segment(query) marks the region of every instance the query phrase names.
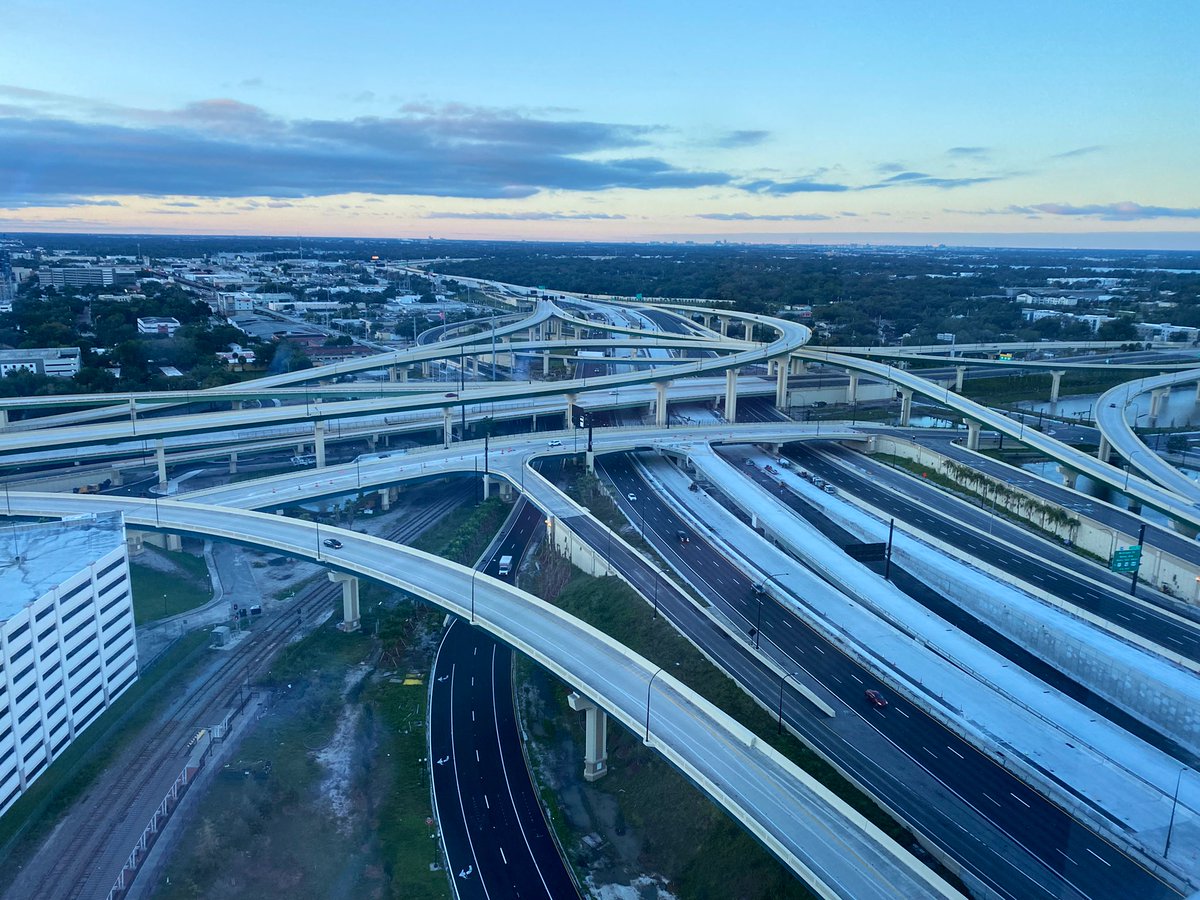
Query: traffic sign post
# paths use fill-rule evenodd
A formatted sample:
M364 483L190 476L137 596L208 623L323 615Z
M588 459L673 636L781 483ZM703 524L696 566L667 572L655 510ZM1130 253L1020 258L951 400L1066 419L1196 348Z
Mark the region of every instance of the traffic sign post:
M1141 549L1140 545L1126 548L1122 548L1115 551L1110 561L1110 570L1114 572L1136 572L1140 565Z

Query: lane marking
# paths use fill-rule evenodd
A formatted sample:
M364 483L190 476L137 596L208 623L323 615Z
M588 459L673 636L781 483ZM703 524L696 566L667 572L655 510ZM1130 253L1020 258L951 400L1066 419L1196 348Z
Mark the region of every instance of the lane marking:
M1002 808L1002 804L997 801L986 793L982 793L982 796L997 806Z
M1085 848L1086 851L1101 862L1107 866L1111 867L1111 863L1110 863L1102 857L1094 852L1089 848Z
M490 811L490 803L486 794L484 794L483 797L485 801L485 805Z
M1031 808L1030 804L1014 793L1010 792L1010 796L1011 796L1027 808Z
M895 708L895 712L896 712L906 718L910 718L910 716L902 710L898 708Z
M966 759L963 755L957 752L953 747L947 746L946 749L948 750L960 759Z
M1063 851L1059 848L1055 848L1057 852L1074 865L1078 865L1079 864Z

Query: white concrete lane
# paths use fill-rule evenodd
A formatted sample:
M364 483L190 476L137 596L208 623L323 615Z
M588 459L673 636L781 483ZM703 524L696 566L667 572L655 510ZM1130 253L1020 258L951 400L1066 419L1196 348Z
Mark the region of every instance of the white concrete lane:
M1104 439L1135 468L1157 483L1187 499L1194 504L1200 503L1200 485L1161 457L1145 444L1136 433L1126 414L1131 403L1144 394L1180 385L1194 383L1200 380L1200 369L1193 368L1187 371L1140 379L1113 388L1101 395L1096 402L1096 424Z
M8 495L6 511L21 516L70 516L117 509L131 525L246 543L306 559L408 591L474 623L527 655L593 699L634 733L643 734L649 712L650 744L736 818L821 896L860 899L957 897L953 889L815 781L660 668L577 619L505 583L443 559L367 535L259 513L174 501L128 500L19 492ZM322 548L321 540L335 535L344 546L333 551Z

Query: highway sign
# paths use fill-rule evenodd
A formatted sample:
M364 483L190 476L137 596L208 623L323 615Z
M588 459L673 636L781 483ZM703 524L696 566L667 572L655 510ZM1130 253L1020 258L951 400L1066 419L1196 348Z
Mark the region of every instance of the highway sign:
M1110 570L1114 572L1132 572L1137 570L1140 564L1141 545L1119 549L1115 551L1110 562Z

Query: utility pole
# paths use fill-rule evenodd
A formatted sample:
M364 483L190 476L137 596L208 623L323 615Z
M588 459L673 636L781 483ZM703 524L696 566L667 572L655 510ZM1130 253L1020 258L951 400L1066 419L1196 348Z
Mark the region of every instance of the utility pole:
M1132 573L1130 589L1130 595L1134 596L1136 591L1138 576L1140 570L1141 560L1141 554L1143 547L1146 526L1144 522L1140 527L1137 544L1139 552L1137 562Z

